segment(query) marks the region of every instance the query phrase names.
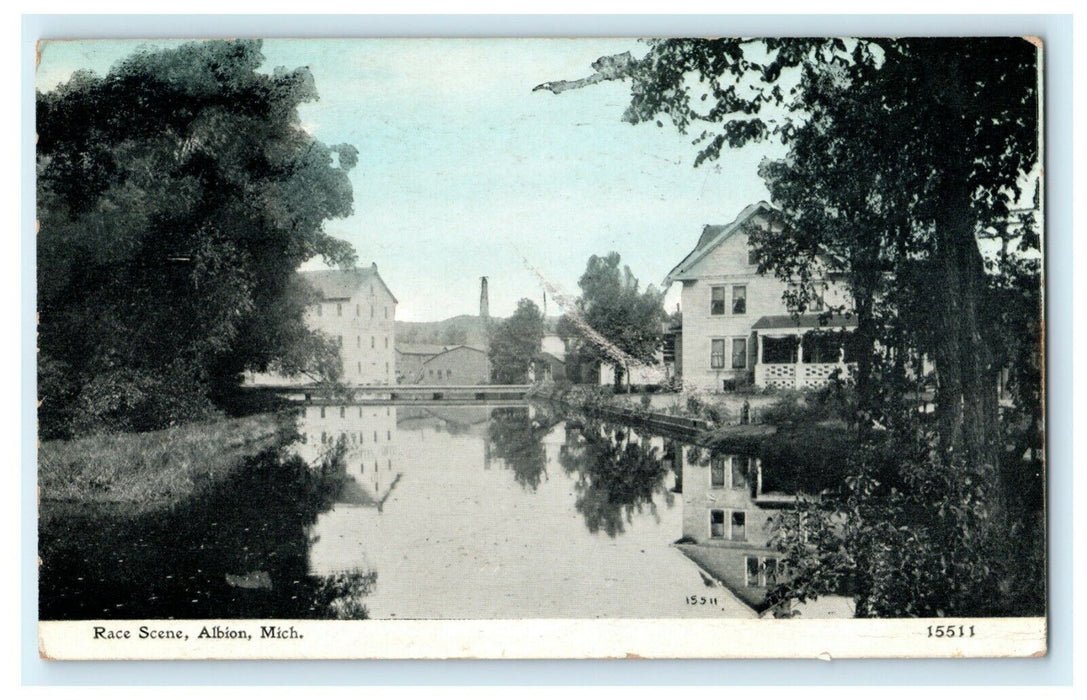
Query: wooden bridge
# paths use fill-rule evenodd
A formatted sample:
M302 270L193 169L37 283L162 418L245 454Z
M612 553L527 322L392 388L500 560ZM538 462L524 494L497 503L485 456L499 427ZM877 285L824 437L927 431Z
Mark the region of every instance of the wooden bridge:
M424 385L420 384L353 386L284 385L264 385L247 387L248 391L269 393L294 401L310 403L400 403L441 401L455 403L524 400L532 385Z

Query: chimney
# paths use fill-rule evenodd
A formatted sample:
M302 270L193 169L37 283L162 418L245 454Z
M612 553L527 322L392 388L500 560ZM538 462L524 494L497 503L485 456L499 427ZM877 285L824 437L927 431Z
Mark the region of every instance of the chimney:
M488 279L486 276L481 276L481 281L480 304L479 313L480 317L485 320L489 319Z

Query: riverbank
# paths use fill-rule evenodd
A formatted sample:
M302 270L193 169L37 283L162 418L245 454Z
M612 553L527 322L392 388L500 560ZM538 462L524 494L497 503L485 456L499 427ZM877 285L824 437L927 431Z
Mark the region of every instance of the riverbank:
M221 481L247 459L286 440L293 430L293 421L288 414L260 414L246 417L194 423L154 432L98 435L70 440L54 440L40 443L38 455L39 500L44 508L48 504L116 504L144 509L188 498L205 485Z

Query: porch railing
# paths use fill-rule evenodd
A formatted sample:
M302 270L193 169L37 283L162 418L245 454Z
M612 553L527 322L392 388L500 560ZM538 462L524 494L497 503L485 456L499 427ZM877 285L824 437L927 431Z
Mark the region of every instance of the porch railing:
M766 387L792 389L817 388L826 385L837 371L843 379L850 377L855 365L851 363L779 363L757 364L755 368L755 385Z

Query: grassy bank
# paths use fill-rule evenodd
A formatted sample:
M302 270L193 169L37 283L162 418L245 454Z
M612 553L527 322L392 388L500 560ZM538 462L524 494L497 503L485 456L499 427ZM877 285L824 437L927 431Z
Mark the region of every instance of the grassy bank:
M273 446L293 431L293 422L286 414L261 414L247 417L194 423L155 432L100 435L70 440L57 440L40 443L38 463L38 480L40 501L96 504L132 504L148 506L187 497L206 484L220 480L245 459Z

